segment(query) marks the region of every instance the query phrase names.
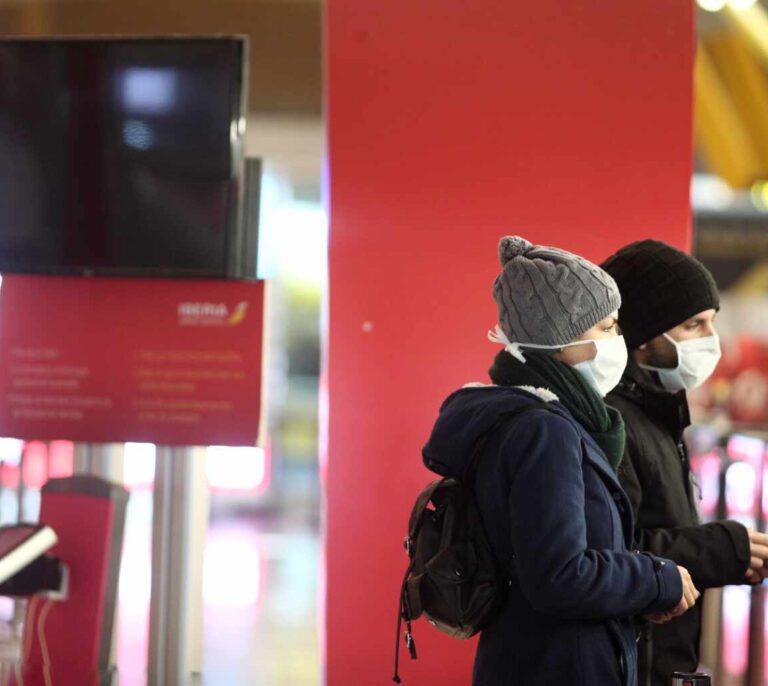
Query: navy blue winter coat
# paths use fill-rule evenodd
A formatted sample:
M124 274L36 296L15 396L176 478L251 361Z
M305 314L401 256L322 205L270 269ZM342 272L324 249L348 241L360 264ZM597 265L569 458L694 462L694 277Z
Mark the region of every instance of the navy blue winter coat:
M498 558L512 569L509 593L501 616L482 631L474 663L473 686L634 686L636 682L636 637L633 616L672 609L682 597L682 584L674 563L643 553L627 552L632 540L633 524L630 504L602 450L560 402L549 402L546 409L533 409L504 423L489 439L476 473L475 490L487 534ZM534 394L514 387L477 386L458 390L445 401L423 455L426 466L443 475L458 476L463 474L477 440L499 417L524 403L541 402Z

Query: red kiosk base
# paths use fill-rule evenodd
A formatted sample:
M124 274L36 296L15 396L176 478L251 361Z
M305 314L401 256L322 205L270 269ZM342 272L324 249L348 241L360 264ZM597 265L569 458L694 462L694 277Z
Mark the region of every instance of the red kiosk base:
M69 567L69 592L66 600L58 601L35 597L29 602L25 618L23 644L24 648L21 669L22 683L14 676L10 682L16 686L45 686L52 683L76 686L106 686L112 683L115 668L111 660L113 629L125 517L128 493L123 487L91 475L77 475L67 478L50 480L42 489L40 522L51 527L58 535L58 544L50 551Z

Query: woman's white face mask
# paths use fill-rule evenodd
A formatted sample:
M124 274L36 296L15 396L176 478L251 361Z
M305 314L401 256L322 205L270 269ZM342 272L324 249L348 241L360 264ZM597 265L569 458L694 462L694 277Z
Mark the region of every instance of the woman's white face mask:
M574 365L575 369L581 373L590 385L603 397L616 387L621 379L628 361L628 351L623 335L601 339L593 339L575 342L563 347L585 344L594 344L597 352L594 358Z
M664 337L671 342L676 349L678 363L675 368L667 369L643 365L639 365L644 369L655 372L664 388L672 392L683 390L692 390L702 385L713 373L721 357L721 350L719 336L715 335L687 340L678 342L665 333Z
M625 341L622 335L598 339L587 339L558 346L549 346L511 342L497 324L495 332L489 331L488 336L491 341L505 344L505 349L518 359L525 362L521 348L527 348L557 350L569 347L593 344L596 349L596 356L592 359L572 365L599 394L603 397L617 386L623 375L628 359L628 352Z

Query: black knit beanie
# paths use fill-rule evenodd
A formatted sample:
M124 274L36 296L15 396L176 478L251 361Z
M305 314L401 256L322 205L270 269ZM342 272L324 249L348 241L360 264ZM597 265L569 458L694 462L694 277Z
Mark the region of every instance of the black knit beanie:
M649 239L633 243L623 248L603 262L601 267L613 277L617 283L622 297L622 304L619 315L619 324L624 334L629 348L634 349L680 324L698 313L708 309L719 309L720 304L717 286L711 274L704 265L689 255L663 242Z

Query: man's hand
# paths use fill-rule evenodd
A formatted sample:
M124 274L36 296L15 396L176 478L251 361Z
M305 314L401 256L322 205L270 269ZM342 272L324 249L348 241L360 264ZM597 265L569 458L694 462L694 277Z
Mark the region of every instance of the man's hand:
M748 531L750 546L750 564L745 576L746 581L751 584L761 583L763 579L768 578L768 567L766 567L766 561L768 561L768 534L755 531L751 527Z
M660 612L658 613L644 615L645 619L655 624L662 624L667 622L671 620L674 616L669 612Z

